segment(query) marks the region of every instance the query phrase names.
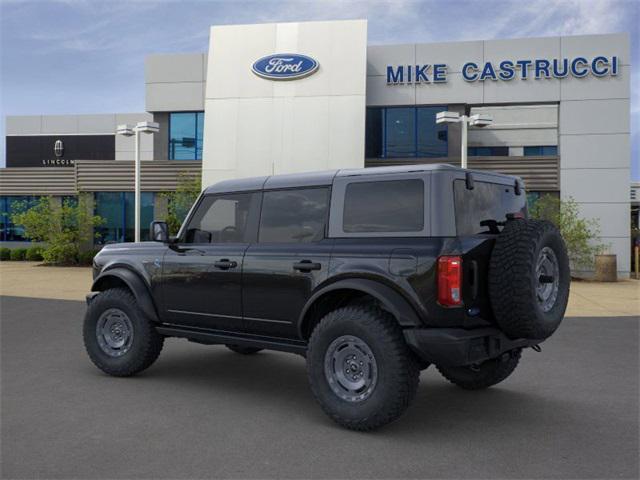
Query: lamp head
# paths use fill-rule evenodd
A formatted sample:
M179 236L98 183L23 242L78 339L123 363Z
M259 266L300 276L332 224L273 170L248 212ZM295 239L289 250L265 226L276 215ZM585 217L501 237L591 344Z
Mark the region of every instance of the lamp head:
M459 113L455 112L447 111L443 111L436 114L436 124L445 123L456 123L460 121L460 117Z
M118 125L116 130L116 134L121 135L128 137L134 135L134 131L132 127L130 125L126 124L120 124L122 125Z

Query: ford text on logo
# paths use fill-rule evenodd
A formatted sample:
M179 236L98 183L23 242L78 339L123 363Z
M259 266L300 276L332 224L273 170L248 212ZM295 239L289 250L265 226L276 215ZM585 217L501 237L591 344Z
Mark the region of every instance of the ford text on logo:
M299 79L310 75L317 71L319 65L317 61L307 56L298 54L275 54L260 58L253 64L252 69L253 73L265 79L278 80L290 80Z

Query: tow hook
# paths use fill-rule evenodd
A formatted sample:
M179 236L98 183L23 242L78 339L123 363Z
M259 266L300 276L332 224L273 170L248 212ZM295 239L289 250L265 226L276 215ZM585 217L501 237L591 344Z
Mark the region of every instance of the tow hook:
M541 348L539 344L535 344L537 345L532 345L530 348L539 353L541 352Z

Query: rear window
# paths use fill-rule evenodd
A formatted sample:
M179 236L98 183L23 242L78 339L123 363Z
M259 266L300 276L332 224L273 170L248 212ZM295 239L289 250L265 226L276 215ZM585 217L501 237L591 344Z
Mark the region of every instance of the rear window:
M456 226L458 236L471 235L488 231L487 227L483 227L479 224L484 220L495 220L500 222L505 220L507 214L520 212L526 215L526 196L523 190L520 195L515 195L514 188L510 186L476 181L472 190L467 189L465 180L454 180L454 187Z
M400 180L365 182L355 182L347 185L345 193L343 219L343 231L347 233L386 232L421 232L424 228L424 182L419 179L410 179L406 180Z

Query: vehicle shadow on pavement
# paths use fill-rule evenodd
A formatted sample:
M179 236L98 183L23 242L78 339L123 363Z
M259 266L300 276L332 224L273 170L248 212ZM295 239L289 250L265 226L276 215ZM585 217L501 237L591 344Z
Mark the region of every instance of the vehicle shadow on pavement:
M314 400L308 383L304 357L264 350L254 355L242 355L229 351L224 346L201 346L188 343L189 350L177 352L163 352L158 362L146 372L135 377L135 381L161 383L189 393L191 397L199 395L204 403L210 398L212 392L225 395L234 404L255 401L294 416L304 416L318 424L334 426ZM520 391L518 386L509 386L510 380L486 390L467 391L450 384L432 366L422 372L417 394L409 410L398 421L382 429L385 433L399 436L414 435L425 437L438 437L444 430L450 433L458 428L467 434L469 422L480 429L507 423L514 428L534 428L540 424L540 418L552 411L555 418L571 421L573 404L530 391ZM95 375L102 376L101 372L95 371ZM179 340L169 341L187 343ZM335 424L336 429L343 429Z

